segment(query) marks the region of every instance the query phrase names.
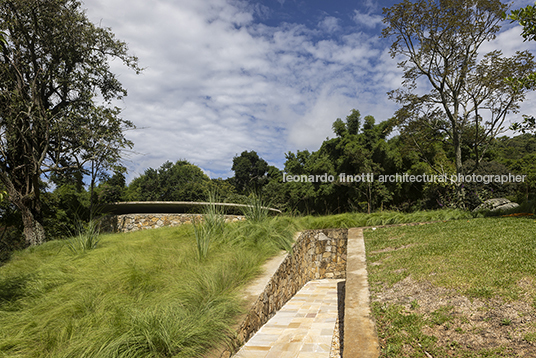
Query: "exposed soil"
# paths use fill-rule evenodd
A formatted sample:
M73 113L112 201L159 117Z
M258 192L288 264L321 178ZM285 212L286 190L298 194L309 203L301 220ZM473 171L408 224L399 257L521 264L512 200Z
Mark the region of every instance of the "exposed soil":
M407 313L423 314L425 318L433 320L433 313L439 309L445 315L444 322L424 326L422 333L437 337L437 345L441 347L448 347L450 356L466 356L468 351L476 353L483 350L504 349L499 356L518 357L536 357L536 311L533 305L533 295L536 284L527 278L517 283L524 289L526 295L515 301L506 301L499 298L485 299L475 298L471 299L454 290L434 286L429 282L418 282L408 277L390 287L383 285L372 287L372 301L390 305L394 304L404 306ZM385 341L380 340L380 344L385 347ZM430 353L426 352L427 357L433 357Z

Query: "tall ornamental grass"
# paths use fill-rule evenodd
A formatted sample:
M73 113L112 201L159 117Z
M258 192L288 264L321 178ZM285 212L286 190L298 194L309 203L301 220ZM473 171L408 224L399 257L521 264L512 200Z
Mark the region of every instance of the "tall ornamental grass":
M241 208L245 217L248 221L257 222L261 222L269 218L270 213L269 206L270 208L270 203L266 201L263 197L255 193L251 193L246 201L247 205Z
M208 199L209 204L203 209L203 218L201 221L193 223L194 234L197 248L197 255L198 259L202 260L206 259L211 242L218 239L223 235L225 227L225 220L224 211L222 207L215 204L218 200L218 199L215 193L211 192Z
M182 357L201 357L216 345L226 341L231 333L231 328L242 309L240 297L241 288L259 273L260 266L273 251L269 245L227 244L221 241L212 243L218 249L208 251L206 260L197 260L197 247L191 239L193 226L157 229L125 234L103 235L97 248L75 256L68 250L62 250L64 242L54 241L15 254L11 260L0 268L0 357Z
M94 220L91 220L87 223L83 223L80 219L77 223L77 232L70 238L65 241L67 248L74 254L80 254L84 253L89 250L92 250L96 248L100 240L100 231L98 222Z

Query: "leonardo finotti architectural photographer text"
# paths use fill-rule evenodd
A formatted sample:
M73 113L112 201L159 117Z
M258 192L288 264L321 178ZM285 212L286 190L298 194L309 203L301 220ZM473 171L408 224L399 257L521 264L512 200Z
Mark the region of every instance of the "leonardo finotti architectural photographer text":
M446 174L438 175L428 175L426 174L412 175L406 173L402 174L386 175L374 175L374 173L364 173L356 175L349 175L342 173L336 176L325 173L321 175L291 175L283 173L283 182L316 183L332 183L336 181L340 183L357 183L364 182L368 183L376 181L384 183L407 183L476 183L482 183L486 184L493 183L521 183L525 181L526 175L516 175L512 174L504 175L478 175L474 174L468 175L450 175Z

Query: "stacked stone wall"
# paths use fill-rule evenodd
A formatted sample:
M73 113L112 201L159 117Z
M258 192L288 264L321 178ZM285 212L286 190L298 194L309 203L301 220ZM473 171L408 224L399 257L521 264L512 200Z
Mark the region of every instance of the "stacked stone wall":
M302 232L297 238L291 252L286 257L272 277L262 293L256 300L237 332L236 336L228 349L222 353L221 357L229 357L259 329L289 300L310 280L327 278L338 279L344 279L346 275L347 243L348 229L325 229L323 230L310 230Z
M199 222L203 220L203 214L126 214L122 215L110 216L103 219L101 223L101 232L130 232L149 229L172 226L177 226L194 222ZM245 220L244 216L234 215L225 215L226 222L233 222Z

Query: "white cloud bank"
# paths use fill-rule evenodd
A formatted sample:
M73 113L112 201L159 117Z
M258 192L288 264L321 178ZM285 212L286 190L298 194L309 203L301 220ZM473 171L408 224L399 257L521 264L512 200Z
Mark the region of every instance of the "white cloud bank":
M343 118L355 107L364 115L372 114L379 121L390 117L397 106L388 100L385 92L400 86L400 72L388 54L386 41L365 32L343 32L339 19L326 15L314 29L300 24L287 23L278 27L270 27L255 21L255 15L268 10L243 1L207 0L142 1L138 0L86 0L84 5L92 21L111 28L118 38L127 42L131 52L140 58L140 65L147 69L138 76L116 63L113 68L130 94L122 104L124 117L132 121L141 129L129 132L127 137L134 141L136 154L131 155L127 164L131 178L139 175L148 167L158 168L165 160L185 159L199 166L213 177L231 175L232 157L246 150L254 150L271 164L282 167L286 151L299 149L316 150L327 136L332 136L331 125L337 117ZM377 27L381 22L381 16L356 12L353 20L365 27ZM512 40L507 36L508 47Z

